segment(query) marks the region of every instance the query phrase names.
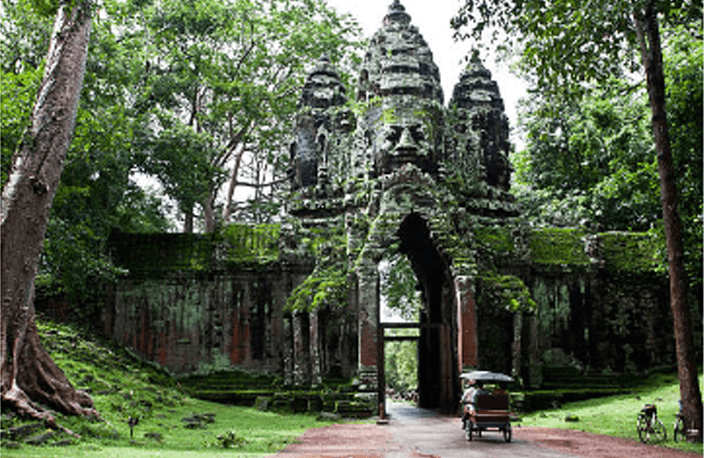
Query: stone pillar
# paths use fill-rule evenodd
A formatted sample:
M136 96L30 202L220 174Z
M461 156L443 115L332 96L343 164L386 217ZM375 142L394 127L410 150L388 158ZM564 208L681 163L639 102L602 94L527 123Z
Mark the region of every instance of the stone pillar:
M467 276L458 276L454 278L454 286L458 318L458 361L460 370L470 367L476 367L478 364L478 344L477 321L476 311L471 278Z
M379 309L379 282L377 266L370 262L358 270L358 292L359 310L358 314L359 330L359 373L363 383L371 389L377 385Z
M322 382L320 352L319 327L318 311L316 310L310 312L309 333L310 375L310 383L314 386L319 386Z
M284 386L292 386L294 383L294 350L293 323L292 325L293 320L291 316L285 316L283 324L284 334L283 356L284 376Z
M293 366L293 379L294 385L305 385L310 383L310 369L309 346L309 329L307 313L296 311L293 315L293 344L294 350L293 355L294 359Z
M539 325L537 316L533 313L529 319L530 327L529 360L529 384L530 388L539 388L542 384L542 370L539 337Z
M518 311L514 313L513 320L513 332L512 355L512 375L516 378L521 376L522 362L522 343L523 321L523 316L522 312Z

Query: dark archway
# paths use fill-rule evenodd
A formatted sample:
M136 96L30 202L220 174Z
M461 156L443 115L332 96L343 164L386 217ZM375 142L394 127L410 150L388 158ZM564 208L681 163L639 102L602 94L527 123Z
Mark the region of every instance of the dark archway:
M448 301L445 292L451 290L451 281L444 261L432 240L429 228L423 218L415 213L411 213L400 225L398 233L401 242L399 251L408 256L417 279L422 295L422 307L419 320L420 334L418 341L418 384L419 406L426 408L451 408L454 397L454 374L456 374L456 350L452 344L455 340L450 335L453 323L452 316L447 309Z

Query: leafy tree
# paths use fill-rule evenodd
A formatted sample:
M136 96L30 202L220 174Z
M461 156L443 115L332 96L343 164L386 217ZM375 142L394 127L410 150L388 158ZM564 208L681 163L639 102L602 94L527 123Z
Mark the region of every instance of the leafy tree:
M0 218L2 293L2 307L0 319L0 394L3 403L25 416L43 420L53 428L61 428L48 410L42 404L69 414L97 415L90 397L74 388L43 347L39 339L34 308L34 285L42 244L48 223L51 205L57 190L74 127L83 79L91 26L90 2L59 2L57 6L54 32L51 38L46 63L46 69L30 119L30 126L23 136L3 190Z
M522 68L534 77L538 90L560 97L573 97L589 90L593 81L603 81L613 75L620 76L627 69L636 70L639 60L646 77L651 113L651 123L657 159L667 249L671 299L681 394L687 427L698 431L698 441L702 440L702 402L697 376L697 363L693 344L681 223L678 206L668 120L665 110L665 81L659 23L680 24L701 31L702 2L643 0L623 2L557 0L549 3L538 0L518 1L488 0L466 0L451 23L461 37L480 37L486 29L503 30L509 35L509 45L520 40ZM462 32L469 26L470 34Z
M79 316L85 317L97 310L87 306L97 292L93 285L101 281L108 281L118 273L106 253L105 245L111 231L163 231L169 227L160 200L144 192L132 179L136 161L130 133L134 130L135 118L131 115L128 89L134 84L127 69L130 63L121 58L110 28L120 17L101 14L102 19L93 24L81 102L76 119L75 131L68 151L60 184L53 202L40 261L37 282L43 294L62 294ZM3 177L6 177L13 153L19 146L23 130L31 115L32 101L41 79L42 63L37 57L41 48L46 49L51 30L51 19L36 14L27 0L5 1L1 25L10 34L2 36L3 93L8 96L1 99Z
M417 289L418 281L407 256L399 253L395 253L387 259L382 268L380 273L381 289L384 294L384 300L387 307L396 313L402 318L407 321L418 322L420 315L421 302L420 293Z
M391 341L386 343L384 352L385 360L386 381L388 385L397 392L403 392L411 390L416 390L418 386L418 357L417 342L409 341ZM397 329L395 335L411 335L412 330L402 329Z
M216 205L223 185L230 180L221 218L229 221L235 188L242 180L243 158L249 154L266 155L283 150L281 138L290 132L290 123L280 121L295 112L298 90L305 75L305 65L326 51L336 58L346 52L358 30L346 19L339 16L321 0L292 0L284 2L265 0L191 0L187 1L165 0L141 3L133 12L135 29L128 30L130 40L142 43L143 77L144 84L136 96L145 115L140 133L144 172L158 177L167 194L177 201L186 218L186 231L193 230L192 217L197 206L202 210L205 232L214 230L216 223Z
M575 226L587 221L601 230L646 230L660 221L657 187L657 169L643 112L645 105L638 87L621 80L612 79L607 84L599 86L576 101L563 101L544 106L547 101L538 93L533 93L524 108L525 114L522 118L527 140L526 148L514 156L517 184L514 188L529 218L535 221L552 225Z
M1 115L0 150L2 152L1 175L2 184L6 181L11 165L11 160L23 134L31 114L31 107L42 77L45 52L48 47L51 27L51 17L36 15L29 0L19 1L3 0L0 27L0 48L2 80L2 96L0 100Z

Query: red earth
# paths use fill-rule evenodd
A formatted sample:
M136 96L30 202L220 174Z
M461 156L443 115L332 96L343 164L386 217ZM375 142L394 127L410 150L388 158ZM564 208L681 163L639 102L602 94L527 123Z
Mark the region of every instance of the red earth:
M598 458L701 458L702 454L684 452L662 446L643 444L636 440L610 437L573 430L513 426L513 437L511 443L505 443L502 435L489 430L471 442L466 441L459 418L446 416L413 408L403 408L394 413L387 425L348 423L338 424L309 430L299 438L299 442L274 455L279 458L353 458L370 457L374 458L431 457L453 458L458 457L512 457L561 458L575 457Z

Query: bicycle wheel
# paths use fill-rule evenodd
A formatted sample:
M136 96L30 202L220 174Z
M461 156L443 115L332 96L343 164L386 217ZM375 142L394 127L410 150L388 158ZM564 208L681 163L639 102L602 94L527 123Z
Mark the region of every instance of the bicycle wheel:
M467 419L466 424L465 433L465 437L467 441L472 441L473 437L473 426L471 421Z
M644 443L648 443L648 418L643 415L639 415L637 419L637 429L639 440Z
M686 439L685 434L685 429L684 422L682 417L678 416L674 425L673 430L673 437L675 442L681 441Z
M666 429L662 421L658 418L654 417L651 421L652 428L650 432L650 442L664 442L667 436Z

